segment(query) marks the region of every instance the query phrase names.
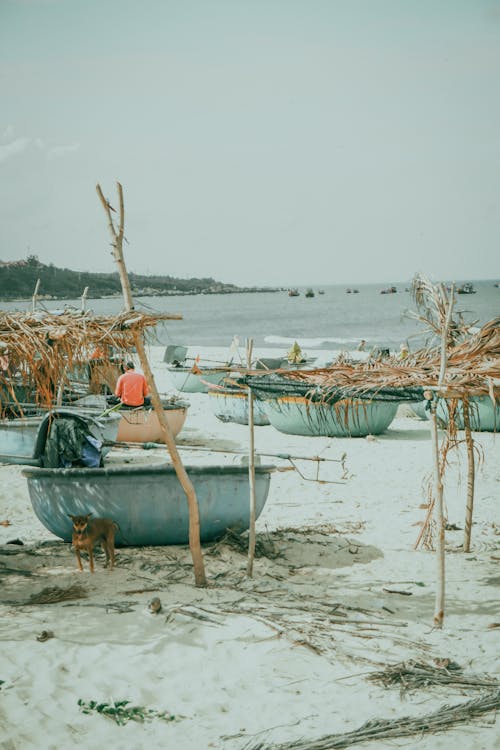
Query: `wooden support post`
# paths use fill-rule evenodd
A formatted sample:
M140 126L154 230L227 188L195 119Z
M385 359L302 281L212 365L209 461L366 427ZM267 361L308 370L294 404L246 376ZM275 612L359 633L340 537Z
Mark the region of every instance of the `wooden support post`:
M81 309L82 313L85 312L86 308L86 302L88 294L89 287L87 285L84 289L81 299Z
M474 499L475 470L474 447L470 424L470 406L468 398L464 398L462 401L464 425L468 463L466 511L464 529L464 537L463 548L464 552L470 552L471 536Z
M445 592L445 528L446 520L444 515L443 488L442 475L439 458L439 446L436 411L437 402L433 400L431 404L431 433L434 463L435 499L434 513L437 530L436 556L437 562L437 580L434 619L434 626L442 629L444 618ZM442 387L446 375L448 334L452 314L454 298L454 289L452 284L450 295L448 309L441 336L441 356L438 386Z
M38 293L40 285L40 278L39 278L36 283L36 284L32 298L32 311L36 311L37 303Z
M252 577L253 573L253 565L255 553L255 545L256 541L255 534L256 510L255 477L255 458L254 435L254 412L253 393L250 387L248 387L248 414L249 436L249 480L250 496L249 519L249 542L247 572L248 577ZM253 339L248 339L246 344L247 364L248 369L251 370L253 343Z
M159 421L176 474L186 494L189 512L189 544L193 562L195 582L197 586L207 586L200 540L200 531L199 510L195 490L182 462L170 428L167 422L146 353L142 333L135 330L134 339L139 359L151 393L152 402ZM122 184L116 183L119 197L119 227L117 232L113 222L108 201L104 197L99 184L96 188L97 192L106 213L111 234L113 238L113 252L118 268L126 309L133 311L134 307L129 280L123 256L124 216L124 207Z
M436 410L436 402L434 399L431 404L430 420L431 438L433 457L434 489L435 493L434 514L437 530L436 552L437 568L437 580L435 604L434 623L435 626L441 628L443 624L444 616L445 586L445 523L443 507L443 486L439 458L439 447L438 432Z

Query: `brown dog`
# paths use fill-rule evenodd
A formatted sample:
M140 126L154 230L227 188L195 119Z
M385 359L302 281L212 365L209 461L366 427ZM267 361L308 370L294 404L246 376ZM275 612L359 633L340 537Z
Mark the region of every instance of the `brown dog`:
M96 543L100 542L106 556L106 563L112 570L114 563L114 547L115 531L119 525L110 519L100 518L89 520L91 514L80 516L68 514L73 522L72 544L75 549L79 571L83 571L83 566L81 561L80 550L84 550L88 552L89 557L90 571L94 573L93 548Z

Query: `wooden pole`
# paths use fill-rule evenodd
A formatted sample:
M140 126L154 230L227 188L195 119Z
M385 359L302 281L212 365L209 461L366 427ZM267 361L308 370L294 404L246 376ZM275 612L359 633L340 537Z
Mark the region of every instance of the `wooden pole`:
M474 497L475 469L474 447L471 430L470 421L469 400L465 397L462 401L465 436L467 451L468 464L467 483L467 488L466 511L464 529L464 539L463 548L464 552L470 552L471 537Z
M152 402L159 421L176 474L186 494L189 512L189 544L192 557L196 585L202 587L207 585L200 541L200 531L199 510L195 490L182 462L171 431L165 416L161 401L147 357L142 334L137 329L134 333L134 340L140 362L150 390ZM111 208L108 202L104 197L99 184L96 189L108 219L109 228L113 238L113 252L118 268L126 309L133 310L134 308L130 284L123 256L124 212L123 190L121 185L118 181L117 185L120 210L118 231L115 229L111 214Z
M40 285L40 278L39 278L36 283L34 291L32 298L32 311L36 311L38 293Z
M86 306L86 302L88 294L89 287L87 285L84 289L81 299L81 311L85 313Z
M253 393L250 387L248 387L248 413L249 435L249 479L250 497L249 520L249 542L247 572L248 577L252 577L253 573L253 565L255 553L255 541L256 504L255 483L255 456L254 433L254 414ZM253 343L253 339L249 338L246 343L247 365L248 369L251 369Z
M431 404L431 435L434 461L435 505L434 510L437 529L436 557L437 563L437 582L435 603L434 622L435 627L442 628L444 619L445 591L445 528L446 522L444 514L442 474L439 459L439 447L436 409L437 403L434 398ZM440 369L438 385L442 386L445 378L447 361L447 348L448 332L452 314L454 290L452 284L448 309L442 332Z

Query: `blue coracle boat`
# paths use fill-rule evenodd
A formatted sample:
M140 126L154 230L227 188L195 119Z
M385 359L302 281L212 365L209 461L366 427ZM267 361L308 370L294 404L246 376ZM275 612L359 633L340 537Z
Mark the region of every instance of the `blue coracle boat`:
M209 388L208 393L209 399L213 412L217 418L223 422L231 422L244 425L248 425L248 392L241 388L228 386L224 387L220 386L219 387ZM260 399L254 398L254 413L253 415L254 425L263 426L271 424Z
M331 403L316 401L300 396L283 396L264 401L264 409L272 425L281 432L294 435L340 437L362 437L370 434L377 435L385 431L396 415L398 404L393 402L359 400L350 398Z
M22 473L27 477L29 494L33 508L38 518L47 529L66 542L71 542L72 526L67 514L78 515L90 513L95 517L111 518L120 526L116 538L117 545L137 546L187 544L189 539L189 513L185 494L172 465L116 466L92 469L82 468L60 469L25 468ZM195 488L199 506L201 542L206 542L219 538L229 529L241 532L249 528L249 478L247 466L187 466L186 470ZM267 499L273 466L257 465L255 471L256 517L260 515Z
M485 396L474 396L469 398L469 417L471 430L476 431L484 431L495 432L500 431L500 403L497 399L494 403L489 395ZM447 404L445 399L439 399L436 413L438 418L447 426L449 419L449 413ZM463 412L463 405L461 401L458 401L454 417L455 422L458 429L464 429Z

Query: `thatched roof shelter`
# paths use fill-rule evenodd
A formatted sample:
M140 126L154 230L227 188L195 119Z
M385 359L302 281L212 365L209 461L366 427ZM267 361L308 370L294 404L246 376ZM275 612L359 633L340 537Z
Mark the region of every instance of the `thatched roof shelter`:
M29 385L33 392L36 403L49 404L54 401L55 388L67 383L71 369L87 363L97 348L105 360L112 352L124 355L134 348L134 336L138 332L145 334L153 331L158 322L169 319L182 319L178 314L151 314L134 310L111 316L97 315L89 312L68 309L60 314L43 311L0 312L0 408L3 400L10 400L14 395L13 384Z

